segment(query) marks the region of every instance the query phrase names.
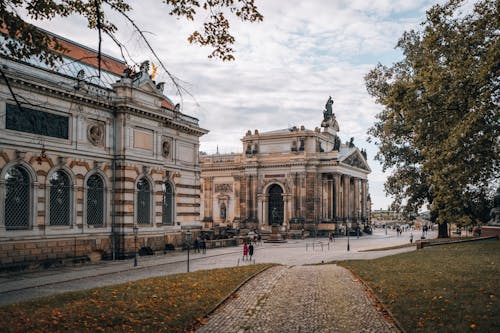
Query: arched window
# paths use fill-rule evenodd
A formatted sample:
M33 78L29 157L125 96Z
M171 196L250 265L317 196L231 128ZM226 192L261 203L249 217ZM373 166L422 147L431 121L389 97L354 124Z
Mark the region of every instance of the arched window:
M27 171L21 166L13 166L5 173L5 189L6 193L5 198L5 226L6 230L10 230L29 229L30 225L30 216L31 212L30 205L31 200L30 181L30 177Z
M146 178L141 178L137 184L137 223L142 225L146 224L150 224L151 197L150 184Z
M283 224L284 205L283 202L283 191L280 185L274 184L270 186L268 193L269 195L268 206L268 218L269 224Z
M49 224L53 226L66 226L70 225L71 197L71 184L69 176L64 171L58 170L51 175L50 182L50 197L49 220Z
M172 225L174 222L174 199L172 186L168 182L164 182L163 185L163 193L162 216L162 223L168 225Z
M101 176L97 174L94 174L88 178L87 183L87 224L94 226L104 226L104 205L105 193L104 182Z

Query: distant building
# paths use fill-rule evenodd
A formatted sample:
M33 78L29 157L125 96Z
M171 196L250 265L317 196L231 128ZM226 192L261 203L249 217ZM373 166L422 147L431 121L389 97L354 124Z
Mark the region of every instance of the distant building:
M330 97L327 103L321 125L323 129L310 130L298 127L261 133L248 131L242 139L242 154L220 154L200 156L203 197L202 215L205 227L226 226L264 230L270 230L273 223L281 224L283 231L304 229L314 232L326 233L335 230L348 223L354 225L368 222L370 210L367 175L371 172L366 160L366 152L357 148L352 141L342 144L338 135L339 127L331 108L333 102Z
M379 210L372 210L371 213L372 223L378 226L384 225L386 224L390 225L394 225L402 223L404 220L402 215L400 212L391 210L385 210L381 209Z
M149 75L149 63L144 62L138 71L130 71L123 62L103 54L101 73L97 68L97 52L71 41L60 39L68 50L62 63L52 70L36 60L21 62L0 57L1 69L6 78L0 80L0 267L94 255L124 257L134 252L134 227L138 227L138 246L162 251L167 243L181 243L182 237L180 230L183 226L200 225L200 171L198 162L199 138L209 131L200 128L197 119L180 112L163 92L163 83L154 82Z

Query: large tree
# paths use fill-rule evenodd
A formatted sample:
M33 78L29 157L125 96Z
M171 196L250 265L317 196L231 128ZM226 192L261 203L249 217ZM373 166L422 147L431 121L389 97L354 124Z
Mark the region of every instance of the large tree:
M55 17L68 17L72 15L78 15L86 19L88 28L95 31L101 41L101 34L106 34L115 42L122 51L122 55L126 58L126 46L115 36L117 29L116 23L117 14L133 25L146 42L150 46L140 27L136 25L132 15L132 7L124 0L1 0L0 5L0 33L5 37L0 46L0 55L12 57L20 60L35 56L48 64L53 64L55 60L60 58L57 52L49 52L54 50L64 52L63 48L54 38L43 31L26 22L25 17L35 21L49 20ZM230 23L228 18L232 16L245 21L251 22L262 21L263 17L258 10L253 0L161 0L165 5L165 13L174 16L194 20L197 16L202 17L203 25L202 29L194 31L187 39L190 43L213 47L210 56L224 60L234 60L234 52L233 46L235 39L230 32ZM162 66L161 60L157 59Z
M499 143L500 117L500 47L499 34L500 24L499 1L481 1L474 4L474 8L467 13L462 0L453 0L441 5L435 5L429 10L420 30L405 32L396 46L403 51L403 59L389 67L380 64L365 76L367 91L385 108L377 116L378 120L368 132L380 148L376 157L383 165L384 170L393 170L385 185L386 191L395 197L395 205L403 208L405 213L413 212L427 203L440 226L440 237L447 237L446 224L450 222L466 225L480 222L485 209L478 209L498 184L500 159Z

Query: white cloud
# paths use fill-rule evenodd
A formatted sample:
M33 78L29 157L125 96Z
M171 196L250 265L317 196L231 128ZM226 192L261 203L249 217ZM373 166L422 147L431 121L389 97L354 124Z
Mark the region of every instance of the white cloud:
M363 76L381 60L395 61L400 55L394 48L400 35L407 29L416 28L424 20L425 9L438 2L429 0L378 0L374 1L354 0L322 1L318 0L256 1L264 17L263 23L251 24L232 20L233 33L236 38L236 61L230 63L207 59L210 49L188 44L187 38L193 30L201 27L201 22L191 22L169 16L167 8L160 0L152 1L131 1L134 11L130 14L145 31L152 45L171 72L183 80L183 84L194 97L183 95L183 112L199 118L201 126L211 131L201 139L201 150L214 153L218 145L220 152L241 151L241 139L248 129L269 130L304 124L307 128L319 127L325 102L330 94L335 100L334 108L340 127L342 140L347 141L352 136L359 147L367 149L373 171L369 179L374 208L386 208L390 202L383 194L384 175L379 164L372 160L377 151L375 146L366 142L368 128L374 123L376 113L382 110L366 92ZM94 48L97 46L97 33L85 31L81 20L72 18L68 20L55 20L42 24L44 28ZM135 60L153 59L129 24L120 24L119 37L126 42ZM118 49L107 39L103 47L106 52L119 57ZM172 100L179 103L181 99L170 86L167 91ZM157 81L168 81L168 77L160 72Z

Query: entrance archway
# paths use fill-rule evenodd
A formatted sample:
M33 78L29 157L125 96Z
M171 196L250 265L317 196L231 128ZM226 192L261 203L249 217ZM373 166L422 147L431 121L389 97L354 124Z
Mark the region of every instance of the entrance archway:
M283 223L284 208L283 199L283 190L280 185L274 184L269 187L268 193L269 197L268 216L268 224L271 225L275 223L282 225Z

